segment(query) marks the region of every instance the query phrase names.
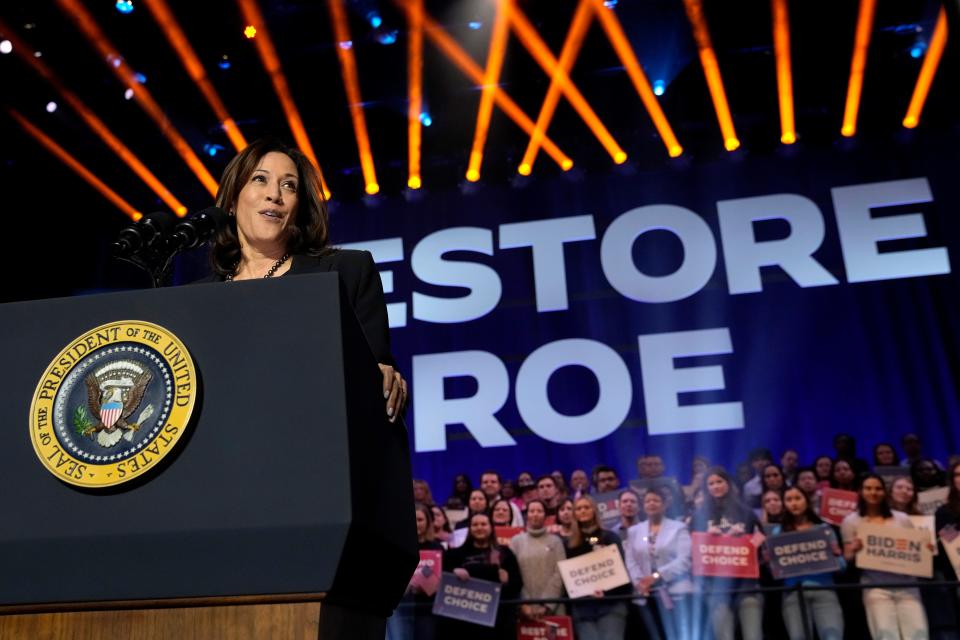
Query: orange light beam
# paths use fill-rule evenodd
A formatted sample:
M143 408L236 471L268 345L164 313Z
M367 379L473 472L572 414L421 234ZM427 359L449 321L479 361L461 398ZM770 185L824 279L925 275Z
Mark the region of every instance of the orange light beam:
M506 49L509 32L509 15L511 8L510 0L499 0L492 30L486 67L483 78L482 91L472 149L470 155L466 177L468 181L475 182L479 180L484 147L492 114L494 92L499 80Z
M8 109L9 115L31 136L106 198L132 219L136 221L142 218L142 214L115 192L74 157L48 136L14 109Z
M519 8L513 5L509 15L512 29L521 42L545 72L559 83L561 91L616 163L621 164L626 161L627 155L617 143L553 55L535 28ZM514 0L502 0L512 4Z
M212 196L217 192L217 183L186 141L175 128L145 86L137 82L134 72L107 38L88 11L79 0L56 0L61 9L66 13L121 81L134 92L134 98L159 128L162 133Z
M194 82L221 123L223 129L237 151L241 151L247 146L247 142L213 86L201 62L165 0L143 0L181 61L188 74Z
M347 96L349 109L356 138L366 193L374 196L379 190L363 109L357 69L347 17L342 0L328 0L327 5L330 14L336 42L336 49Z
M536 122L534 134L530 139L518 170L521 175L530 175L539 150L543 135L549 126L561 96L561 86L556 76L553 76ZM559 59L559 65L565 73L569 73L579 53L581 46L590 26L593 12L589 0L580 0L567 34ZM572 164L563 170L572 168Z
M692 27L699 54L700 59L723 138L726 150L731 151L737 149L740 145L734 126L723 84L718 62L712 44L701 0L684 0L685 9Z
M603 0L593 0L594 11L609 40L625 69L664 143L670 157L679 157L683 152L683 148L678 141L660 105L648 79L642 68L615 12L603 5Z
M423 0L412 0L410 5L407 55L408 79L408 185L409 189L419 189L422 185L420 165L422 127L420 117L422 110L423 37L423 19L424 13Z
M785 144L793 144L796 140L792 78L788 0L771 0L771 5L773 20L773 29L781 128L781 142Z
M946 44L948 33L948 22L945 8L941 7L933 34L925 57L920 72L907 112L903 120L903 126L907 128L913 128L917 126L926 100Z
M469 77L472 82L478 85L483 83L483 71L476 63L428 14L424 13L423 17L424 33L434 44L445 55ZM505 91L498 87L494 90L494 100L498 107L522 129L527 135L532 136L535 128L534 123L512 99ZM568 163L572 165L572 160L562 152L548 136L544 136L543 149L561 167ZM409 5L402 0L398 0L405 9L409 10Z
M34 55L34 51L23 41L0 19L0 31L14 44L14 52L57 90L66 103L72 107L95 134L157 194L171 210L181 217L187 213L187 209L133 153L130 149L117 138L100 118L96 116L78 96L66 87L52 69Z
M876 0L861 0L860 2L851 67L843 119L841 134L846 137L852 137L856 132L857 120L867 59L867 54L872 34L876 5Z
M272 40L267 30L266 24L255 0L237 0L244 22L255 27L257 35L253 40L264 68L269 76L280 101L292 133L298 146L318 170L324 197L329 199L331 195L311 144L301 117L292 97L287 80L283 72L281 64Z

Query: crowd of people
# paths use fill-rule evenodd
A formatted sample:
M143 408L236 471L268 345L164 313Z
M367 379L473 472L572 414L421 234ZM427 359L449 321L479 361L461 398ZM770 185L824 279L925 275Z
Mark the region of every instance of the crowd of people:
M960 527L960 456L952 456L946 464L923 455L920 439L913 433L902 438L903 458L889 442L875 445L872 465L857 456L854 438L842 433L834 438L835 455L818 457L805 467L796 451L788 448L777 460L768 449L756 448L733 474L702 456L693 457L686 484L668 474L660 455L643 455L637 459L638 478L624 484L614 468L602 464L565 475L559 471L537 476L526 471L509 480L493 470L482 473L477 487L467 475L457 475L448 498L439 502L425 481L413 481L420 549L443 550L442 569L462 579L477 578L501 584L501 600L521 602L500 606L494 628L431 615L432 598L412 582L403 603L388 623L388 638L517 638L517 623L555 615L570 615L577 640L636 638L743 640L774 638L836 640L868 637L884 639L960 638L956 618L959 590L941 583L958 578L942 547L935 557L932 580L857 568L855 558L863 543L857 529L867 523L912 528L920 492L948 486L946 502L935 510L935 531ZM821 494L827 487L856 492L858 506L839 523L831 549L841 570L778 580L772 578L764 538L824 525L820 516ZM703 577L692 570L691 532L750 537L757 547L760 578ZM611 546L618 548L631 583L577 599L567 599L557 562ZM616 495L616 521L601 521L603 503ZM497 541L498 527L523 528L508 540Z

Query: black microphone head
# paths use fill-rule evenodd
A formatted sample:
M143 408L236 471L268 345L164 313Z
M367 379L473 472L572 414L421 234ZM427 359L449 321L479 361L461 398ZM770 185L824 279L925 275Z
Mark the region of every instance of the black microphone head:
M192 249L199 246L219 230L225 227L229 219L228 214L218 207L208 207L181 221L177 225L172 235L174 244L180 249Z

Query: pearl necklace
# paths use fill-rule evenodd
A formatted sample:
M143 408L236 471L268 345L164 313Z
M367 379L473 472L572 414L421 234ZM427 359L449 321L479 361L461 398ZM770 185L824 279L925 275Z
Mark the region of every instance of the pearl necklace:
M281 258L277 260L263 277L264 279L271 278L282 265L290 258L290 254L286 253ZM239 267L239 262L234 269L234 273L227 275L225 279L226 282L233 282L236 272Z

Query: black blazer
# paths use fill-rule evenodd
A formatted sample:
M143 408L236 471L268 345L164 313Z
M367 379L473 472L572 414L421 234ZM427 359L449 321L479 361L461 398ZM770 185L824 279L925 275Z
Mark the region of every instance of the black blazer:
M311 273L338 272L343 287L374 355L378 362L396 367L395 361L391 353L387 312L380 278L371 254L367 251L340 249L331 249L328 254L318 257L306 255L292 255L290 268L282 277ZM198 282L223 282L223 277L214 273Z

